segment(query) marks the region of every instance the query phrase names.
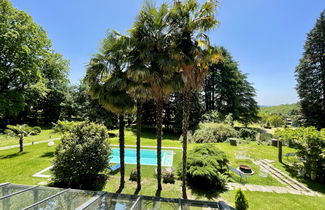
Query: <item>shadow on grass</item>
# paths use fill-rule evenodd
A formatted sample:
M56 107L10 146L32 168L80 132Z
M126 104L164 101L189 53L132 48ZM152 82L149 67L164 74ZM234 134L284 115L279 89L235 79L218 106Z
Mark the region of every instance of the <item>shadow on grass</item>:
M156 197L160 197L161 195L161 190L159 189L158 188L155 194Z
M47 152L43 154L39 157L47 158L54 157L54 152Z
M9 154L11 155L0 156L0 159L6 159L18 157L29 153L30 152L16 152L18 153Z
M310 179L298 176L297 170L295 170L294 166L286 164L287 163L282 163L284 167L285 170L289 173L290 177L292 177L296 179L300 182L304 184L309 188L314 191L317 192L325 194L325 184L319 183L315 181L310 180Z
M215 199L215 198L219 197L221 193L225 192L227 190L222 189L210 188L212 189L205 188L195 185L188 183L188 188L190 189L192 194L201 197L205 197L209 200Z
M123 191L124 187L124 185L120 185L117 191L115 192L117 193L121 193Z
M154 140L155 142L156 140L156 131L155 129L147 128L142 128L141 133L141 138L145 138ZM166 131L164 131L163 134L163 139L173 140L177 141L179 140L179 136L176 134ZM135 135L136 135L136 129L133 128L129 128L131 132Z
M137 188L134 193L134 195L138 195L141 190L142 189Z

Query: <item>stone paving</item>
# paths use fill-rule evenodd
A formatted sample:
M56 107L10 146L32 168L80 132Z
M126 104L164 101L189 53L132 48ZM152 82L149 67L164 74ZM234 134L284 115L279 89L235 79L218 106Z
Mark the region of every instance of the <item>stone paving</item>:
M322 196L319 194L314 192L310 192L295 190L288 187L273 186L261 185L246 184L234 183L229 183L228 182L227 187L229 190L235 190L239 188L240 188L243 190L253 191L266 192L271 192L284 194L285 193L301 195L318 196Z
M275 161L265 159L257 161L251 160L253 163L260 166L260 170L263 170L281 183L287 186L283 187L278 186L258 185L248 184L232 183L228 183L227 187L229 188L227 189L233 189L242 188L243 190L256 191L265 192L286 193L303 195L316 196L322 196L322 195L318 193L313 191L307 187L303 184L284 173L280 170L272 165L271 163Z

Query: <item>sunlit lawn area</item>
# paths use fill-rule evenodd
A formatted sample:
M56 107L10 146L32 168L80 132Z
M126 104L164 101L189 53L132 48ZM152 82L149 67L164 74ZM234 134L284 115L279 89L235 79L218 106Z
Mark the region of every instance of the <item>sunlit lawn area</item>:
M30 185L36 185L42 182L48 182L47 178L38 178L32 177L33 174L51 165L51 161L55 147L50 147L46 144L38 144L25 147L25 152L19 153L17 148L8 150L0 151L0 183L7 182ZM251 205L252 209L298 209L304 207L303 209L321 209L325 204L325 198L285 194L281 194L257 192L247 192L247 196ZM251 161L236 160L235 155L236 151L247 151L247 154L253 159L268 159L275 160L274 165L280 169L284 169L283 165L277 163L277 148L269 146L250 144L241 144L236 147L228 145L230 143L217 143L216 146L227 154L231 166L236 167L240 164L247 164L253 167L255 175L249 177L247 183L251 184L268 185L282 185L271 177L265 178L258 176L258 167L254 165ZM222 199L233 206L234 191L229 191L225 192L220 195L216 192L199 191L195 189L188 188L189 197L193 199L210 200L215 200ZM156 180L154 176L155 166L142 165L143 188L138 194L155 196L156 192ZM175 184L163 184L163 190L160 196L177 198L181 196L181 182L177 180ZM135 194L136 183L128 180L131 171L137 165L126 165L126 185L122 192L128 194ZM111 175L104 189L110 192L116 192L119 185L119 173ZM181 143L177 141L178 137L171 135L165 135L163 142L163 146L174 147L180 147ZM144 131L142 141L143 145L155 146L155 135ZM131 130L127 129L126 134L126 145L135 145L135 133ZM176 167L181 160L181 149L166 149L175 151L173 167ZM110 138L111 144L118 144L118 138ZM284 153L293 152L293 149L284 147ZM232 181L239 181L237 176L233 174ZM318 191L323 192L324 186L320 185ZM193 148L196 144L189 144L189 149ZM59 141L54 142L57 145ZM288 163L287 159L283 160ZM49 172L44 173L49 175Z
M38 141L47 140L53 138L57 138L61 136L57 133L54 133L52 129L42 129L41 133L38 135L31 135L24 138L24 143L36 142ZM14 145L20 144L17 137L12 137L5 134L0 134L0 147Z

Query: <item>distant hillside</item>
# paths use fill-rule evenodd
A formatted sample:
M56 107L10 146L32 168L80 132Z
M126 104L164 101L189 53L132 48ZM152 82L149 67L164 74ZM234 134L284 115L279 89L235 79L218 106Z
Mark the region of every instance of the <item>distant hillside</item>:
M297 112L300 108L300 105L296 103L297 104L286 104L274 106L260 106L260 111L269 114L276 114L287 115L291 115L291 114L293 110L297 110Z

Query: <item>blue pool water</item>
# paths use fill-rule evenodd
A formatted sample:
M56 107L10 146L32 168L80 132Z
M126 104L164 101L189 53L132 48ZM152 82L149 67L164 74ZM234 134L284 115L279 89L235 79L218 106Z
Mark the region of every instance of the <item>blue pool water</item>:
M140 156L140 163L143 165L157 165L157 153L155 150L151 150L141 149ZM173 151L170 151L162 150L161 154L162 158L162 166L172 166L173 160ZM128 164L136 164L136 150L134 149L125 149L125 163ZM112 154L110 162L113 163L119 163L120 161L120 155L119 148L113 148L112 150Z

